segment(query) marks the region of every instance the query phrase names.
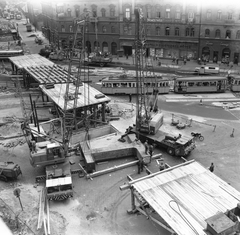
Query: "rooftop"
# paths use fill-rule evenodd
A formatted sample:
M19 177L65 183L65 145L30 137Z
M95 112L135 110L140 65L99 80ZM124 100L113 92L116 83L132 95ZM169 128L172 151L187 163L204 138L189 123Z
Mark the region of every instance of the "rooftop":
M193 160L177 166L166 169L151 176L151 175L145 177L131 182L130 183L150 205L169 225L178 235L194 235L196 234L192 228L193 227L199 235L206 235L205 231L207 224L205 220L220 212L224 213L228 210L235 209L240 198L240 192L239 192L231 186L197 162ZM189 223L186 222L185 218L187 219Z

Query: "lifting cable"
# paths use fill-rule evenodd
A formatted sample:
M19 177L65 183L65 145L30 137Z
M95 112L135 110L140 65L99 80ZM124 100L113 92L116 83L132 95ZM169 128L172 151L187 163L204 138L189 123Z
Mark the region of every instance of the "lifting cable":
M181 210L178 202L174 200L170 200L169 203L169 207L170 205L171 209L175 211L186 223L194 232L194 233L199 235L198 231L196 230L190 222L184 215ZM179 211L178 211L171 206L172 201L173 202L176 203Z

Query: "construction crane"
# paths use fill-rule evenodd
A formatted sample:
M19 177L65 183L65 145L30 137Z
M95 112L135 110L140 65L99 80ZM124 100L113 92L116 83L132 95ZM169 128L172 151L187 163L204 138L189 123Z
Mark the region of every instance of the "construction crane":
M146 53L146 37L144 25L144 18L143 13L141 9L135 9L135 21L136 25L135 30L135 46L137 89L136 112L136 123L135 128L128 128L127 133L135 133L137 138L144 142L148 139L148 143L156 146L160 148L166 149L169 155L182 156L188 156L191 151L195 149L195 144L192 137L184 136L180 134L177 136L173 136L166 132L164 132L159 129L163 123L163 113L157 108L157 104L158 94L157 86L155 85L156 88L153 93L150 102L146 93L144 83L146 82L147 76L145 77L147 70L146 61L145 63Z
M163 121L163 116L161 112L157 112L158 110L157 106L158 92L157 87L153 92L151 101L149 103L149 98L146 94L147 92L144 84L146 81L147 74L148 72L146 64L146 38L144 20L142 9L138 8L140 9L135 9L135 50L135 59L136 63L135 66L137 82L137 88L136 111L136 130L140 132L151 134L155 134L157 129L162 125ZM154 127L152 124L152 120L154 116ZM157 126L155 125L156 121L158 124Z
M51 138L38 128L38 131L29 125L29 116L26 111L26 106L22 94L22 92L19 80L18 81L18 91L20 98L21 106L24 118L24 121L22 125L22 129L24 134L27 139L30 150L30 162L33 167L42 166L46 167L46 175L36 177L36 181L46 180L46 195L49 200L62 200L73 196L70 162L66 162L66 158L70 155L70 151L79 150L80 146L79 144L76 148L70 148L70 141L74 127L75 127L77 118L76 111L79 89L82 84L81 79L81 56L79 59L78 73L75 82L71 83L70 78L74 52L76 41L79 32L81 34L82 48L80 55L84 53L84 30L80 32L78 30L79 25L85 25L85 20L80 21L76 21L76 31L74 35L74 40L70 54L68 69L68 76L66 84L61 84L66 87L64 98L64 109L59 112L62 125L62 141ZM54 88L54 84L46 84L45 88L50 89ZM33 137L40 137L44 140L36 143L36 138ZM74 92L69 92L74 89ZM30 135L32 138L29 140Z

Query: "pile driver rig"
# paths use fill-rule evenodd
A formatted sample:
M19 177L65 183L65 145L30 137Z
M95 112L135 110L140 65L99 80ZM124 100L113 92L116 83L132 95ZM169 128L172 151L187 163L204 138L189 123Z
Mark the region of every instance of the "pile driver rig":
M84 32L85 20L80 20L76 22L76 30L71 50L68 68L68 77L65 86L66 88L64 98L64 106L63 110L58 109L62 130L62 141L50 137L43 131L34 129L30 123L31 111L29 115L26 110L27 110L23 97L20 83L19 80L17 86L23 115L22 130L30 150L30 162L33 167L41 166L46 167L46 175L36 177L36 181L46 180L46 195L49 200L62 200L73 197L72 178L71 173L80 173L71 171L70 162L65 159L69 157L71 152L81 152L81 148L80 143L74 146L75 147L70 146L70 142L73 130L77 125L77 115L76 111L79 89L79 87L83 85L81 81L81 68L84 51ZM71 84L71 80L70 78L74 51L77 37L82 39L82 48L79 59L78 70L75 81ZM54 84L46 84L44 88L49 89L54 88ZM41 137L41 141L37 141L37 137ZM78 29L82 26L82 30ZM71 91L74 89L73 94Z

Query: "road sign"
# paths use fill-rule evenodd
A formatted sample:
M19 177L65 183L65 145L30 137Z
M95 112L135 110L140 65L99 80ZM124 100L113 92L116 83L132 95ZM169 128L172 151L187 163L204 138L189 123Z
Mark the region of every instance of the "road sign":
M22 191L18 188L15 188L13 192L16 197L20 197L20 192Z

